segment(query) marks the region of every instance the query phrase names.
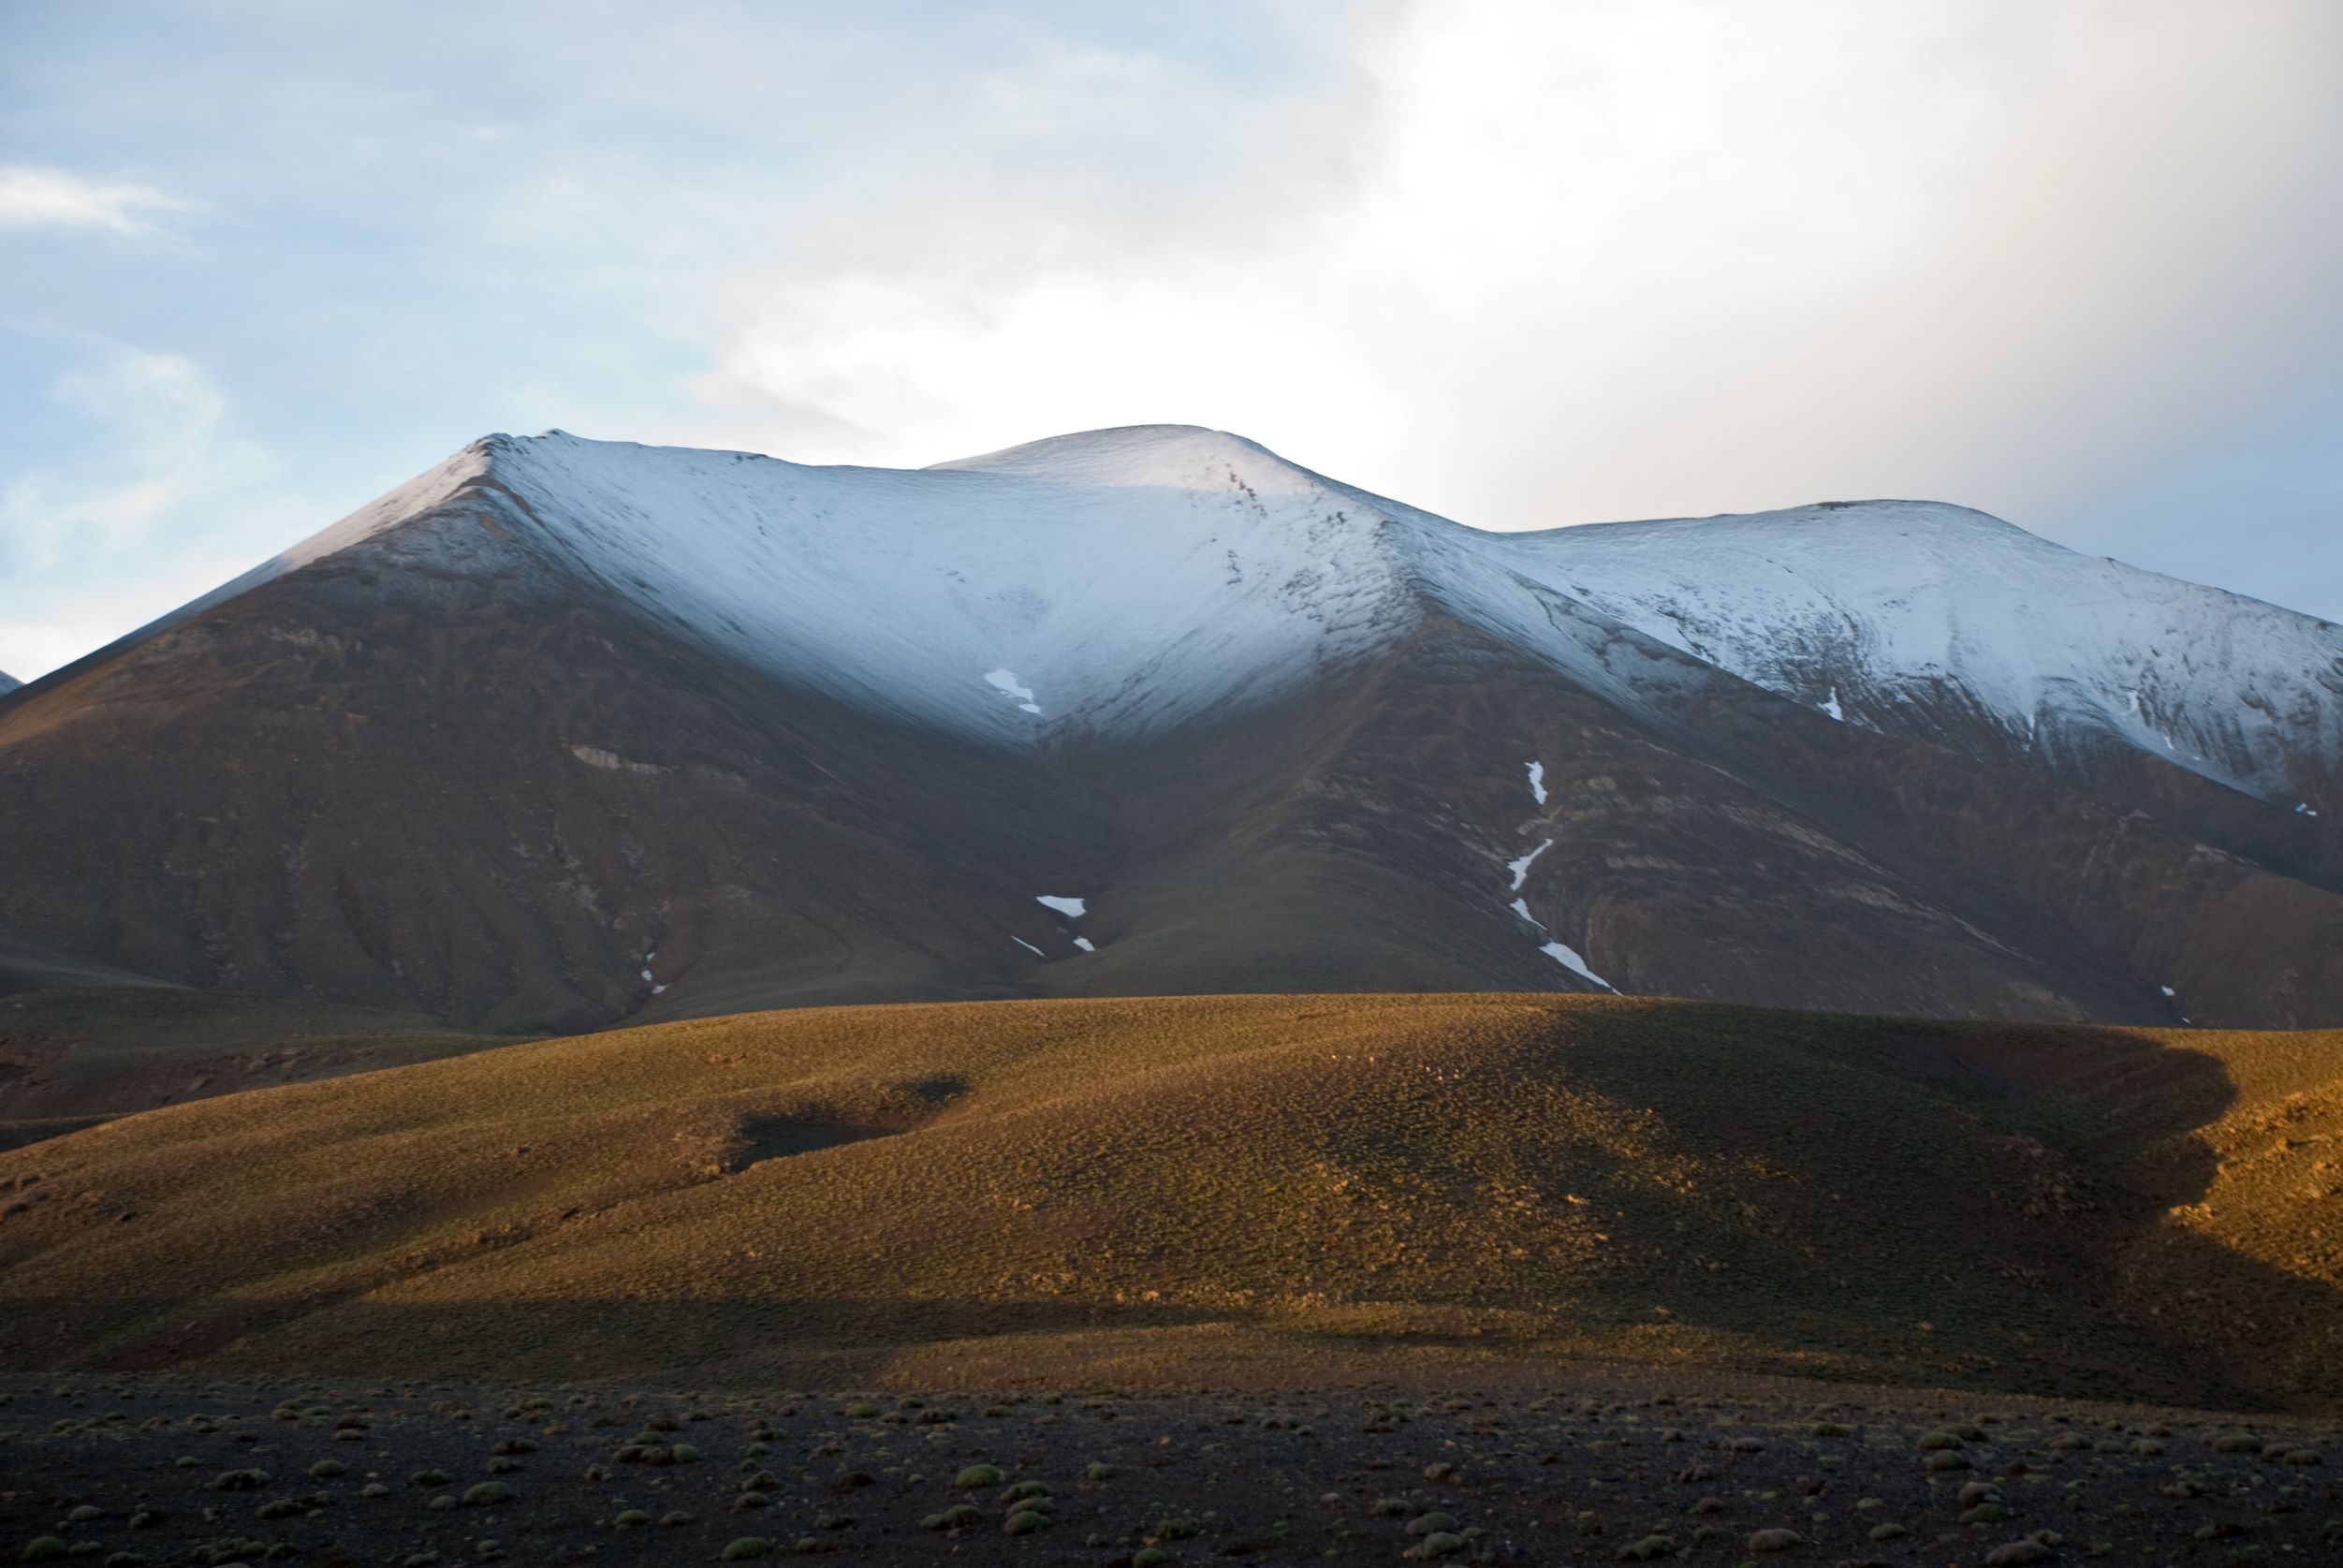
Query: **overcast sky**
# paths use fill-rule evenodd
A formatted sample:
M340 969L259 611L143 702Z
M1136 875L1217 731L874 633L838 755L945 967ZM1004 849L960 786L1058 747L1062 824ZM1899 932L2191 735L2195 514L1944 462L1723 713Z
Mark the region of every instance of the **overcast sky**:
M0 6L0 669L33 678L286 547L489 430L748 447L799 461L919 464L1079 428L1173 420L1237 430L1315 469L1488 529L1754 509L1829 498L1914 495L1975 505L2066 544L2343 620L2343 14L2334 0L7 0Z

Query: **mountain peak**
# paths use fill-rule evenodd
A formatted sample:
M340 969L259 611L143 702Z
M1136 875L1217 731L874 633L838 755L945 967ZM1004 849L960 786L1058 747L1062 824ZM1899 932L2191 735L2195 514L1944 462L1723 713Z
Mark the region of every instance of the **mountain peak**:
M1321 477L1247 438L1211 428L1177 424L1147 424L1074 432L932 465L930 471L974 471L1010 474L1048 482L1106 487L1158 486L1171 489L1223 491L1239 487L1260 494L1304 494L1325 488Z

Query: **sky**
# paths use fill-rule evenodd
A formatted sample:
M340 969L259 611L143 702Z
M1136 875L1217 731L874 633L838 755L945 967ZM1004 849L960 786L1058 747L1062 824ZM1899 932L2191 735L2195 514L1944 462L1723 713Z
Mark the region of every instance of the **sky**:
M1236 430L1311 468L1483 528L1511 530L1894 495L1977 506L2064 544L2343 621L2343 8L2328 0L9 0L0 7L0 670L33 679L286 548L491 430L728 447L808 462L918 465L1075 430L1161 420Z

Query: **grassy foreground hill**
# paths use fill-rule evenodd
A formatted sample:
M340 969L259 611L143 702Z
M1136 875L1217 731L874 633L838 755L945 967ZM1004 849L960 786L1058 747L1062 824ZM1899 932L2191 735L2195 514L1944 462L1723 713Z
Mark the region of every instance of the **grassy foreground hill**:
M2343 1406L2343 1032L2263 1034L1916 1022L1630 999L1472 995L1003 1002L749 1014L554 1040L161 1108L0 1155L0 1370L198 1367L294 1374L941 1387L1018 1381L1279 1385L1532 1373L1556 1356L2212 1405Z

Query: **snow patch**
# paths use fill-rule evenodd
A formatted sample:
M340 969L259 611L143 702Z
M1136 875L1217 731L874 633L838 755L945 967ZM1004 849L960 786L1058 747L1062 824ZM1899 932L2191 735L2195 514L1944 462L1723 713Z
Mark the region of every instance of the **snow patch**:
M1844 722L1844 712L1838 697L1838 688L1834 685L1830 690L1827 699L1823 702L1816 705L1818 710L1835 721Z
M1544 769L1541 761L1533 760L1525 764L1530 787L1536 804L1543 805L1547 802L1548 793L1544 784Z
M1042 949L1019 937L1012 936L1012 940L1033 954L1038 957L1046 957Z
M1033 691L1020 683L1014 673L1003 667L988 672L984 678L986 681L1017 702L1021 711L1037 715L1043 711L1036 702Z
M1073 939L1074 945L1078 948L1087 953L1092 953L1096 950L1093 945L1088 938L1076 935Z
M1036 901L1055 911L1072 917L1082 917L1086 913L1086 901L1079 897L1043 895L1036 897Z
M1543 841L1528 854L1506 862L1511 877L1510 890L1517 892L1523 886L1530 868L1539 856L1550 848L1555 841L1549 838Z
M2175 989L2168 985L2163 985L2159 988L2162 995L2167 998L2173 998L2175 994Z
M1581 955L1568 945L1558 941L1549 940L1542 945L1540 950L1584 978L1617 994L1616 989L1588 967Z
M1551 938L1549 930L1531 914L1524 900L1516 897L1509 907L1542 936L1547 938L1540 946L1540 950L1588 980L1617 995L1617 989L1591 970L1575 949Z
M653 776L672 770L666 766L631 761L605 749L581 744L570 746L569 750L577 759L590 766L606 770L620 771L649 776Z

